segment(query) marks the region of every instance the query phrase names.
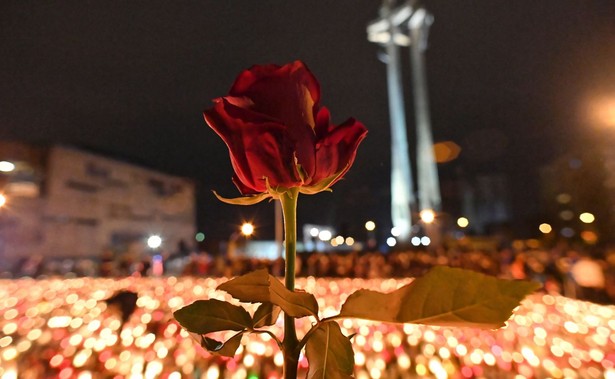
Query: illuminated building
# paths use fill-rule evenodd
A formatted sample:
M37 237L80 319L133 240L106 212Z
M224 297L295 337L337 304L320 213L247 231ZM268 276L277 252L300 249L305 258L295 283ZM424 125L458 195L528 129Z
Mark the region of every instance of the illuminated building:
M541 183L543 206L543 217L540 221L550 223L553 227L553 233L551 237L555 239L563 238L583 241L590 244L594 244L598 242L611 242L615 239L612 232L615 225L615 195L615 157L610 146L604 148L598 143L590 149L581 143L577 148L563 154L541 169ZM586 217L591 214L591 223Z
M194 184L188 179L169 175L74 148L63 146L41 147L25 144L1 142L0 161L14 162L16 168L9 172L0 172L0 188L8 200L0 214L0 264L4 270L21 258L37 255L47 258L84 257L97 257L104 248L112 248L122 251L132 249L136 252L145 251L147 238L154 234L161 236L163 243L160 249L175 250L180 240L191 241L195 232L195 213Z

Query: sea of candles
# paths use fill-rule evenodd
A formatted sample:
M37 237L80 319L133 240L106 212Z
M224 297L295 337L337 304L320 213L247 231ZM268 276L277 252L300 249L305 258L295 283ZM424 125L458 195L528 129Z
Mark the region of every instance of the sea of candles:
M171 312L196 300L212 298L234 302L227 294L214 288L226 279L182 277L137 278L130 277L119 279L89 278L0 280L0 379L56 377L62 379L119 378L206 378L280 378L283 359L274 340L267 334L245 335L234 358L213 357L173 320ZM593 378L615 379L615 308L543 293L537 293L527 297L503 329L442 328L408 324L396 325L350 319L339 321L345 335L354 334L352 342L355 353L355 378L371 378ZM387 292L406 284L408 280L382 279L325 279L303 278L297 280L297 286L315 294L318 299L322 316L335 315L348 295L361 287ZM126 322L122 324L121 311L104 301L120 290L138 293L137 308ZM312 326L313 319L305 318L297 321L300 336ZM281 338L282 317L271 330ZM211 337L222 340L233 334L220 332ZM300 368L304 373L309 362L301 355ZM245 307L252 312L256 306L249 304Z

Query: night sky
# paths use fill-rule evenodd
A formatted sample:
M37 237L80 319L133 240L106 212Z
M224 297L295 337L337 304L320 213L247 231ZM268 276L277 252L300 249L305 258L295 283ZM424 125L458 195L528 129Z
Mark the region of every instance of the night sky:
M232 171L224 143L205 125L201 112L216 97L226 94L238 72L254 64L289 62L298 59L305 61L321 83L322 101L331 111L333 120L338 123L351 116L360 120L370 129L352 170L331 192L299 199L299 222L327 223L352 230L372 218L381 223L389 222L389 133L385 67L377 58L379 48L366 40L365 24L377 17L380 2L348 0L312 2L268 1L79 1L41 2L4 0L0 6L0 138L47 143L62 143L89 148L172 174L194 178L199 190L199 227L209 239L225 238L244 219L253 219L260 228L260 237L268 237L273 223L273 205L241 207L220 204L208 191L213 189L230 198L239 194L231 182ZM528 208L516 213L521 219L537 206L536 170L571 147L592 126L585 110L592 99L615 95L615 0L561 0L521 1L497 0L457 1L425 1L435 20L430 32L427 63L434 141L453 140L463 148L459 158L440 167L441 182L455 182L459 177L498 172L509 175L514 193L513 206Z

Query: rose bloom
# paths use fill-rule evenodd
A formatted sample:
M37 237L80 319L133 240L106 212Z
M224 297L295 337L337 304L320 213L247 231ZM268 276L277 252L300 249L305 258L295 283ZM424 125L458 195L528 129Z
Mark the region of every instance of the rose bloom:
M214 100L215 105L204 112L206 122L224 141L228 147L235 175L233 181L243 195L267 194L274 196L296 186L301 193L313 194L327 189L336 182L348 171L354 160L358 146L368 132L363 124L351 118L339 125L331 124L329 111L320 105L320 92L319 83L303 62L297 61L283 66L273 65L254 66L240 74L231 88L228 95Z

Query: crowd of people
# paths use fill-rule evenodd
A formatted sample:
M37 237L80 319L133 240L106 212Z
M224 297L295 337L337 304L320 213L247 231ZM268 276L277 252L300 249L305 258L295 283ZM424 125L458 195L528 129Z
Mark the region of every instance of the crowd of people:
M503 278L533 280L542 283L545 291L601 303L615 304L615 249L590 250L564 246L547 249L518 249L508 248L493 250L465 249L455 248L428 250L402 250L383 253L375 251L359 252L315 252L298 254L296 262L296 276L371 278L386 278L419 277L433 266L444 265L468 269ZM213 256L205 252L178 252L154 259L150 256L138 259L124 255L115 255L110 251L105 251L100 259L60 260L46 262L37 256L17 265L12 276L85 276L170 275L177 276L184 275L218 277L231 277L244 274L259 268L267 268L273 275L284 276L284 260L280 258L271 260L246 257L236 257L232 259L222 255Z

